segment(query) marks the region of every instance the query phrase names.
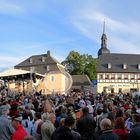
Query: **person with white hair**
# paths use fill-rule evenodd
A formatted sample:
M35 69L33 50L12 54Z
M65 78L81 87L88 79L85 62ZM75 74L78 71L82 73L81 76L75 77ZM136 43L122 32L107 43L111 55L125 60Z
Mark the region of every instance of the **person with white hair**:
M112 132L111 125L111 121L108 119L106 118L102 120L100 124L101 131L101 135L96 139L98 140L119 140L119 138L116 134Z
M0 120L0 139L3 140L10 140L11 138L11 136L14 132L15 131L11 124L10 120L8 118L9 110L9 106L5 105L1 105L3 106L0 106L0 114L1 112Z
M44 113L42 117L42 119L44 122L41 127L41 132L42 140L51 140L51 137L53 133L55 130L54 124L56 119L56 117L54 113L49 113L51 114L47 113Z

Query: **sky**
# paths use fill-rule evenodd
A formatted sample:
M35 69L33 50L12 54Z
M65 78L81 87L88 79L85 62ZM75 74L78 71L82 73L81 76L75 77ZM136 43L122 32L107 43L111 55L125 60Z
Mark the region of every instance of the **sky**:
M103 32L103 25L104 19L106 24L105 28L105 32L107 36L107 46L112 53L117 53L140 54L140 7L139 9L140 1L138 0L72 0L0 0L0 71L10 68L18 64L29 57L33 55L38 55L47 53L48 50L50 50L52 56L56 58L60 62L66 59L69 53L74 50L82 54L87 54L91 55L96 58L101 42L101 36Z

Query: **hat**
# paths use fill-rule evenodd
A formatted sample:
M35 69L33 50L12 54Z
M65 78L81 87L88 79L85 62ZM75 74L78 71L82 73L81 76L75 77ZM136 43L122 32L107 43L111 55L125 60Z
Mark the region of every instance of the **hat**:
M22 120L22 116L18 115L16 116L14 116L13 119L14 120L21 122Z
M0 111L3 111L1 112L9 110L11 108L7 105L3 105L1 106L0 107Z

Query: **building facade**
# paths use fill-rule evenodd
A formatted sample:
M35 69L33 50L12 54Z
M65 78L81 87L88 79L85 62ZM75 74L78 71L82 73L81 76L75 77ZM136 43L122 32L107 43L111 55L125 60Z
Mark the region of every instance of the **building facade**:
M32 56L28 58L19 64L15 66L16 69L20 69L30 71L30 73L38 73L44 75L44 78L39 80L35 80L32 78L31 77L30 81L37 81L33 83L32 86L37 86L34 88L38 90L36 91L40 91L44 94L58 93L62 93L70 89L70 85L72 85L71 81L71 76L65 71L65 67L60 63L53 57L51 55L49 50L47 53L48 54L36 55ZM69 83L67 82L68 80L69 82ZM31 86L30 88L32 88Z
M105 26L103 32L101 39L101 47L98 52L98 58L97 77L97 92L100 93L104 92L111 93L120 93L118 92L129 93L135 91L140 91L140 55L132 54L124 54L110 53L109 49L107 47L107 37L105 33Z

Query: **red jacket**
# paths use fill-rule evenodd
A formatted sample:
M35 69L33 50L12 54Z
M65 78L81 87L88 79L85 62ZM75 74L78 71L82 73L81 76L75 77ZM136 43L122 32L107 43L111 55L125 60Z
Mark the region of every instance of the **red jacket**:
M127 140L128 132L128 130L124 129L114 129L113 132L117 134L119 136L120 140Z
M12 136L12 139L10 140L23 140L24 137L27 136L27 133L21 125L16 129L16 130Z

